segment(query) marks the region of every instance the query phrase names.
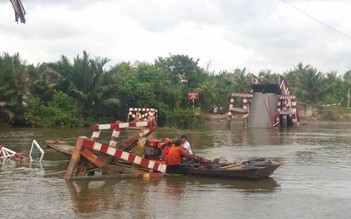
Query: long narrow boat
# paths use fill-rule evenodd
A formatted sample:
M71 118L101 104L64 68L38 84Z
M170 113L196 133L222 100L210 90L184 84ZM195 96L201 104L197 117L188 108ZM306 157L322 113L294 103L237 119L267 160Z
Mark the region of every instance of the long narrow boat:
M223 166L219 166L199 165L193 164L195 165L189 165L185 166L184 171L185 169L185 174L192 175L210 177L216 177L238 179L260 179L269 177L280 165L280 163L266 158L262 158L258 159L252 160L236 164L237 163L230 164Z
M205 158L200 157L198 162L191 161L182 163L180 167L175 167L175 170L171 167L167 169L166 173L173 174L183 174L201 176L212 177L216 178L220 177L222 178L245 179L260 179L268 177L280 166L280 163L267 158L254 158L246 161L240 162L229 162L223 158L217 158L212 161ZM161 152L159 148L155 146L162 142L159 140L153 139L151 140L147 140L145 144L145 149L144 153L147 158L155 160L159 160Z

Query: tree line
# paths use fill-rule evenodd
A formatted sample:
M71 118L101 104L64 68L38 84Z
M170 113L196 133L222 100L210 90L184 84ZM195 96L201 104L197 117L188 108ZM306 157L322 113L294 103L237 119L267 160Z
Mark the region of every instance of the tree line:
M233 71L222 71L215 73L199 65L199 59L195 59L186 55L175 55L171 54L167 57L157 57L153 63L139 62L122 62L112 66L108 66L110 58L92 57L85 51L72 59L63 55L55 62L43 63L36 65L26 63L18 53L12 55L5 53L0 56L0 115L1 121L16 125L42 126L47 127L68 126L72 127L90 125L97 122L105 122L110 123L118 119L125 122L129 107L150 107L157 108L159 112L158 125L179 126L187 126L202 120L202 115L215 105L227 109L229 102L229 97L232 92L251 92L250 74L247 70L238 68ZM351 70L339 76L335 71L324 73L310 65L300 63L293 68L281 74L287 81L294 95L297 95L298 101L314 104L327 104L340 103L343 107L348 104L347 92L350 85L350 76ZM270 71L259 72L258 76L264 83L277 83L277 74ZM199 92L201 98L196 101L196 109L192 110L192 104L187 98L187 92Z

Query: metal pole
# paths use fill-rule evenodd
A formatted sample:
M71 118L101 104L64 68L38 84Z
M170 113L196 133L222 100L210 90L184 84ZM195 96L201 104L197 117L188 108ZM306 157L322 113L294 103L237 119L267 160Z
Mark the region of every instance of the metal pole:
M347 106L349 109L350 105L350 87L348 88L347 101Z
M347 102L347 106L349 109L350 105L350 82L351 72L349 75L348 87Z
M195 102L194 98L192 101L192 106L194 110L194 100Z

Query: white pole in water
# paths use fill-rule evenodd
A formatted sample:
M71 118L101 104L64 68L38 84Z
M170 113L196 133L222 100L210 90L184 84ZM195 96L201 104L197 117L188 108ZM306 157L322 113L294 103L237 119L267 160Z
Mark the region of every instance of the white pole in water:
M348 80L349 84L348 82L348 87L347 102L347 106L349 109L350 105L350 82L351 72L349 75L349 82Z

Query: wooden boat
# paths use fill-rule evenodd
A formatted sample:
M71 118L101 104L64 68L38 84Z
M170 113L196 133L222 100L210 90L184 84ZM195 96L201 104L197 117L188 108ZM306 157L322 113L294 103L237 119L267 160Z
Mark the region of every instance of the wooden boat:
M199 176L218 178L244 179L261 179L269 177L280 165L280 163L276 161L273 161L267 158L256 158L254 159L238 163L215 164L213 163L201 164L197 163L193 164L182 164L183 174Z
M204 158L198 157L200 161L196 162L194 160L188 161L186 157L185 159L179 167L167 167L166 174L182 174L198 176L203 176L216 178L220 177L224 178L247 179L258 179L265 178L271 175L280 165L280 163L267 158L255 158L245 161L236 163L234 162L229 162L224 158L217 158L212 161ZM155 139L150 139L146 141L145 146L144 155L148 158L154 160L159 160L161 156L161 150L156 146L163 141Z

